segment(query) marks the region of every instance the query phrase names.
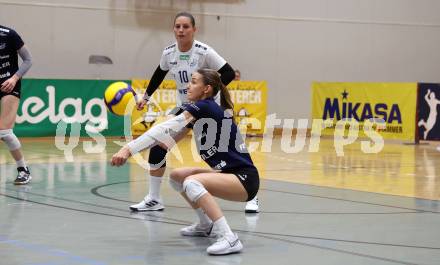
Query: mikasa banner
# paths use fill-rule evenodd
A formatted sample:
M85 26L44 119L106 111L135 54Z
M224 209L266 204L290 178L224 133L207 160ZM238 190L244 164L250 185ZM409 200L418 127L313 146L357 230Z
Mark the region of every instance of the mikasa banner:
M341 119L353 119L359 122L359 136L365 136L362 126L365 120L374 119L382 119L385 123L385 128L376 131L386 139L396 139L414 141L415 137L416 112L417 90L417 83L356 83L334 82L315 82L312 86L312 119L332 120L334 125ZM322 135L334 135L334 126L323 130Z
M22 94L18 111L14 132L19 136L33 137L50 136L55 136L58 123L62 121L69 125L70 124L77 123L81 125L81 136L88 136L92 134L101 134L107 136L118 136L123 135L123 127L124 121L123 117L116 116L107 111L103 98L104 92L107 86L115 80L76 80L54 79L24 79L22 82ZM70 133L70 126L67 126L67 132Z

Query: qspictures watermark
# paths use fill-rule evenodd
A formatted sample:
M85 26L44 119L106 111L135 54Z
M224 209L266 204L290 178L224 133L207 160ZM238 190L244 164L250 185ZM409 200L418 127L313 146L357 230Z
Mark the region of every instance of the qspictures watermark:
M266 117L265 133L261 142L249 139L246 145L241 139L246 138L246 132L236 130L235 141L231 143L231 133L232 119L224 118L219 125L214 119L208 118L197 120L193 127L193 139L191 143L191 151L192 157L196 162L210 157L200 157L199 150L205 150L211 156L218 152L228 152L228 146L234 143L236 151L250 153L258 151L265 153L271 153L274 145L274 128L282 128L280 147L281 151L287 154L298 153L304 151L307 145L307 152L313 153L319 152L321 138L323 129L334 127L333 141L336 156L344 156L344 147L354 143L360 136L360 131L363 131L364 138L361 142L361 151L367 154L378 153L384 148L384 140L378 131L385 129L386 125L384 119L370 119L363 121L362 127L356 119L343 119L338 121L317 119L311 121L311 137L307 138L306 133L309 127L309 119L278 119L274 113ZM74 161L73 150L79 146L79 138L81 127L79 123L70 123L70 136L66 136L68 124L64 121L59 121L57 128L57 135L55 139L55 146L64 153L66 160L70 162ZM84 153L98 153L106 151L107 139L97 131L91 133L87 132L93 141L82 141ZM124 141L114 141L112 142L122 146L133 140L131 133L131 118L127 115L124 120ZM168 145L170 152L179 162L183 162L183 157L178 145L168 139ZM159 165L151 165L139 154L134 156L135 161L141 166L147 169L151 166L155 167ZM260 120L248 117L247 122L255 127L261 125ZM294 138L293 134L295 128L298 132Z

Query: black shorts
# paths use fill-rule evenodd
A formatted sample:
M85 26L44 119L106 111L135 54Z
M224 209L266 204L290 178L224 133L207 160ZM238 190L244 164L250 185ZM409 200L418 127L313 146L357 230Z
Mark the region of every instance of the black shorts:
M18 80L15 86L11 92L7 93L0 91L0 99L7 95L12 95L20 99L21 95L21 80L22 79ZM6 79L1 81L0 80L0 84L7 80Z
M244 168L230 169L222 171L222 173L226 173L233 174L237 177L247 192L248 194L247 202L251 200L256 196L259 189L259 176L258 172L256 168L251 168L247 167L249 168Z

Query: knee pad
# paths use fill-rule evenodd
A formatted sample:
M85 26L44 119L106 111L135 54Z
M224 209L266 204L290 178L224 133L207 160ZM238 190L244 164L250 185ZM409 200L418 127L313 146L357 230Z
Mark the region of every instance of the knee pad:
M183 183L183 188L187 196L191 201L195 203L198 199L200 199L203 195L207 193L207 191L203 185L198 181L194 179L186 179Z
M156 169L166 167L166 155L168 151L165 149L157 145L153 147L150 150L148 161L149 165Z
M6 130L0 130L0 139L4 141L8 147L8 148L10 151L14 151L20 148L21 146L21 145L18 139L15 134L14 134L12 129L8 129Z
M184 191L183 188L183 184L176 181L171 178L169 178L169 183L171 187L175 190L180 193Z

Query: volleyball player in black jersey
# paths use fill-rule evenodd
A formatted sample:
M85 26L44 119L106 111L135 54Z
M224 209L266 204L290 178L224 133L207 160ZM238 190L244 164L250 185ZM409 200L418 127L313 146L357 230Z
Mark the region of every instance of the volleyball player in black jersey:
M0 113L0 139L5 143L16 162L18 174L14 182L15 185L27 184L31 179L30 171L26 164L24 157L21 151L21 144L13 131L21 94L21 77L28 71L32 64L31 56L22 39L16 31L10 28L0 25ZM19 66L18 59L19 55L23 61Z
M217 235L217 241L206 249L208 253L214 255L221 255L239 252L244 248L237 235L232 232L219 206L213 198L217 197L233 201L248 201L255 197L259 188L259 174L247 150L244 142L232 117L231 112L227 110L233 108L228 92L222 83L216 70L200 69L193 73L188 89L188 98L191 102L182 106L182 113L158 125L154 126L148 131L119 150L112 158L112 165L117 166L123 165L130 156L157 145L164 145L169 148L177 141L189 131L188 127L192 127L195 137L198 151L202 159L209 165L211 169L201 168L178 168L173 170L170 175L170 185L183 196L196 212L200 220L195 224L181 229L180 233L184 236L207 236ZM221 107L216 103L213 97L221 90Z

